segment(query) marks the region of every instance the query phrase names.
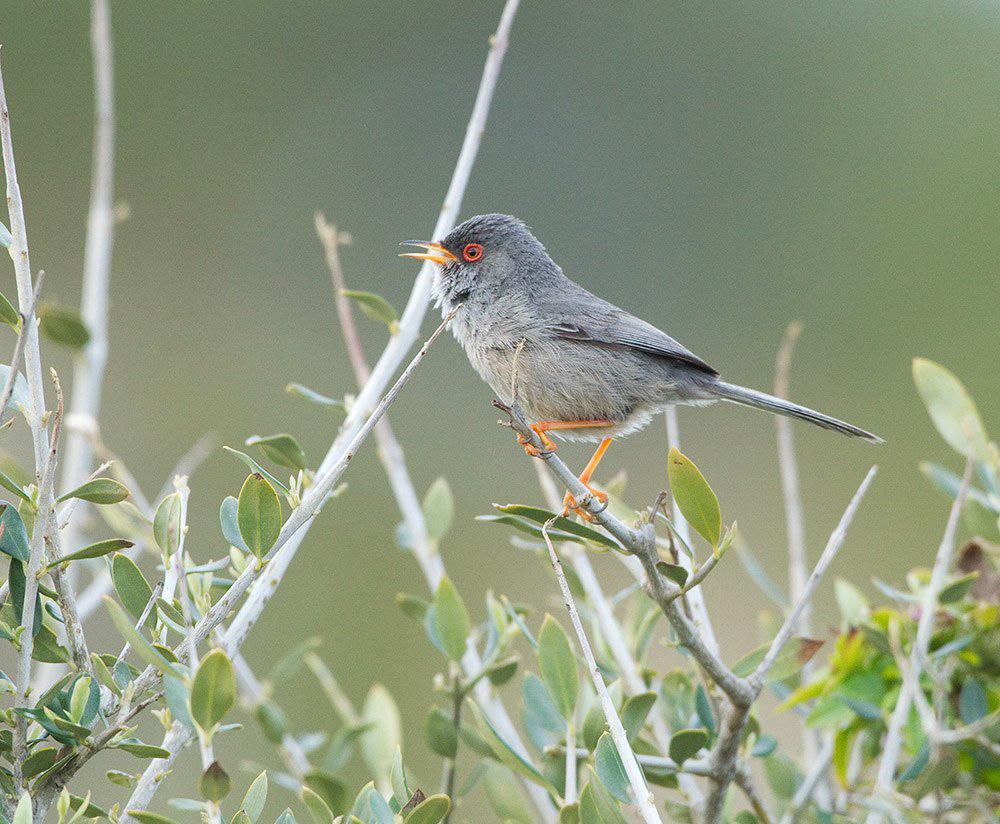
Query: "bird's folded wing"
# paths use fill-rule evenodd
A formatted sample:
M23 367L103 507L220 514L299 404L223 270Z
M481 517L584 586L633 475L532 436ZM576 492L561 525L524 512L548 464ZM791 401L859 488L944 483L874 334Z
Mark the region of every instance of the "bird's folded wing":
M587 307L570 317L561 313L555 313L549 330L559 338L613 346L628 347L683 363L709 375L718 375L717 371L674 339L650 324L595 296L591 296L591 301L575 303L576 308Z

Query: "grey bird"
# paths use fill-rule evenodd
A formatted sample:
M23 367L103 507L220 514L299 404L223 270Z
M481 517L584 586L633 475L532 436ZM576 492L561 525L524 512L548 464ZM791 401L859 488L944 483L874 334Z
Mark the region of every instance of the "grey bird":
M841 433L880 444L881 439L859 427L774 396L724 381L715 369L664 332L586 290L565 275L521 219L504 214L485 214L467 219L439 242L404 241L425 250L401 255L436 263L432 292L444 315L459 307L450 326L474 368L505 404L519 403L547 448L555 449L547 431L566 439L601 442L580 480L586 485L612 440L645 427L656 413L673 404L703 405L723 400L799 419ZM521 438L530 455L538 452Z

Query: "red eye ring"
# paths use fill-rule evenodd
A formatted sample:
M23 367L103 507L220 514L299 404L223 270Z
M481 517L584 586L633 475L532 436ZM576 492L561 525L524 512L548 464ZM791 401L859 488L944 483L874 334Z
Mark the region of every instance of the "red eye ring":
M463 254L464 259L469 262L474 262L481 258L483 254L483 247L477 243L469 243L464 247Z

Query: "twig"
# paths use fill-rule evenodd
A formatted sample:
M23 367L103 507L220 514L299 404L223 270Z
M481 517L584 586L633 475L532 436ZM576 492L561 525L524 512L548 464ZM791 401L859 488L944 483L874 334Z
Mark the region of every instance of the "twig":
M183 476L190 478L211 453L216 443L216 436L212 433L208 433L199 438L179 459L152 503L157 505L171 490L174 476Z
M40 271L34 285L34 291L28 311L21 315L21 323L10 365L10 370L0 395L0 430L2 430L5 424L4 418L6 414L7 406L12 396L15 383L18 372L18 367L22 357L27 337L27 332L29 325L29 319L34 317L45 273Z
M844 543L847 531L863 498L876 474L876 468L872 466L842 515L813 571L809 577L799 599L792 608L772 642L765 656L752 675L747 679L752 691L751 701L744 705L731 705L724 714L722 730L712 750L711 762L716 772L706 806L706 820L712 824L720 819L729 783L736 777L739 748L751 705L763 689L766 677L784 646L791 637L804 608L811 598L821 578Z
M588 672L599 698L612 739L620 757L634 797L634 802L646 824L662 824L644 777L629 743L628 738L600 672L584 629L560 561L548 532L555 518L543 524L542 532L564 601L587 664Z
M137 632L141 632L141 628L145 625L163 590L163 581L157 581L152 590L151 595L135 624L135 628ZM111 669L112 672L126 657L130 650L130 643L126 641L117 657L114 665Z
M445 573L445 567L436 543L429 535L420 500L408 470L405 455L386 415L375 427L374 434L380 459L407 530L413 553L431 593L435 593ZM355 322L351 301L342 294L346 286L339 254L339 246L344 236L318 211L314 217L316 232L323 246L325 258L330 272L337 312L357 384L361 389L371 375ZM484 713L504 736L506 741L525 759L530 756L503 704L493 693L486 679L479 679L474 688L476 701ZM534 782L522 781L543 820L553 819L552 805L547 793ZM473 646L469 645L462 659L462 667L467 677L474 677L482 671L482 660Z
M787 416L776 415L777 452L785 512L788 547L788 571L790 600L793 604L799 599L807 581L807 557L802 500L798 466L795 454L792 422ZM789 394L789 380L793 347L802 331L801 323L794 321L787 326L783 341L776 357L774 390L776 397L788 399ZM819 731L806 725L802 725L803 761L806 770L810 771L817 758L821 744ZM811 605L806 605L794 630L800 635L807 636L811 631ZM812 661L805 663L802 672L803 681L808 680L813 668Z
M828 735L825 739L809 772L795 792L790 805L781 819L780 824L796 824L812 798L830 765L834 749L834 735Z
M91 337L81 356L75 360L71 400L67 416L67 435L61 482L62 492L78 487L90 470L93 454L89 433L97 431L103 381L108 353L108 314L110 270L115 222L113 198L114 153L115 145L113 57L110 16L107 0L91 0L91 23L90 34L93 65L95 112L90 200L85 245L81 305L81 317ZM74 552L81 538L75 524L68 524L64 538L67 548Z
M354 447L364 439L372 419L381 416L374 413L368 419L368 413L419 336L420 326L428 308L433 272L432 264L428 263L421 268L400 321L398 331L390 340L356 400L318 471L317 476L334 475L334 484L352 457ZM453 176L435 228L434 236L438 237L454 225L480 143L519 0L507 0L497 29L490 41L490 47L473 109ZM171 761L182 745L183 725L175 736L176 725L169 736L170 759L163 763L154 762L143 774L125 810L145 809L156 790L158 772ZM253 578L240 576L220 602L233 593L233 598L210 612L201 622L206 631L220 623L240 596L249 588ZM285 549L281 558L281 574L287 568L305 535L314 513L301 519L292 532L283 531ZM253 610L262 609L267 599L262 597ZM315 502L321 503L332 485ZM306 501L298 508L303 509Z
M920 673L927 659L927 650L932 632L939 594L951 565L955 547L955 537L959 518L970 488L974 460L971 455L967 460L961 485L951 507L943 537L938 549L930 580L924 593L916 635L911 653L911 668L915 682L919 683ZM914 696L909 682L904 682L888 726L878 770L872 800L876 800L878 794L888 795L892 793L895 783L895 773L902 746L903 728L909 716ZM873 807L866 816L866 824L879 824L883 819L883 812Z
M707 761L700 759L688 759L679 765L671 757L641 754L635 754L636 761L642 766L668 770L680 774L686 774L703 777L711 777L711 771ZM557 755L564 755L566 748L561 745L554 745L546 748L546 754ZM577 759L587 759L591 757L592 753L584 747L577 747L575 752Z

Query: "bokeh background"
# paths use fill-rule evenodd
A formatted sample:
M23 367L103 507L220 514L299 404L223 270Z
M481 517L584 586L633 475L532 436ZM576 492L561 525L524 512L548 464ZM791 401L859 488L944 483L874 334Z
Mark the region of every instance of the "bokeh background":
M882 433L888 444L876 448L796 425L810 548L814 558L868 465L878 461L881 474L834 569L870 591L873 574L890 581L934 552L947 504L917 473L922 457L958 464L933 431L909 379L911 356L930 356L956 371L996 426L1000 144L1000 10L990 3L560 3L523 0L463 212L509 211L527 220L568 273L593 290L660 325L735 381L767 388L784 326L795 318L804 323L792 380L794 398ZM318 464L340 419L283 392L290 380L339 396L353 388L311 215L319 208L354 236L344 259L349 285L381 293L402 307L417 269L395 258L398 240L430 233L459 147L500 2L112 2L117 94L116 196L130 211L114 245L111 347L103 417L105 439L153 494L186 447L209 430L233 446L254 433L293 432ZM245 651L262 673L294 642L314 634L349 695L360 702L374 679L392 689L402 709L409 760L427 784L437 784L437 768L420 731L439 662L417 627L392 605L396 591L424 592L414 561L394 547L395 508L370 443L350 468L348 492L325 509ZM33 263L47 272L46 293L64 304L78 303L90 165L92 99L87 3L5 0L0 35ZM489 394L450 338L440 341L390 414L421 490L444 474L456 493L459 519L443 548L448 569L475 610L487 588L560 609L548 566L507 546L505 534L473 521L495 501L538 501L533 469L496 421ZM749 410L715 408L681 413L684 444L773 576L784 582L784 529L771 419ZM717 630L730 661L756 642L756 615L765 604L733 557L705 587ZM192 480L192 548L199 558L220 554L218 502L239 490L244 468L218 449ZM603 472L627 468L634 502L646 505L664 483L666 439L660 422L613 450ZM285 705L293 725L334 720L316 688L303 676L299 700ZM252 723L228 758L259 761L268 753ZM829 584L819 595L818 632L836 621ZM196 758L187 756L172 786L191 796ZM385 329L361 322L371 356L381 348ZM622 582L616 563L597 559L610 589ZM49 345L44 356L68 375L69 357ZM106 764L92 774L97 799L104 795ZM0 265L4 292L13 293L12 270ZM584 450L567 445L564 455L580 463Z

